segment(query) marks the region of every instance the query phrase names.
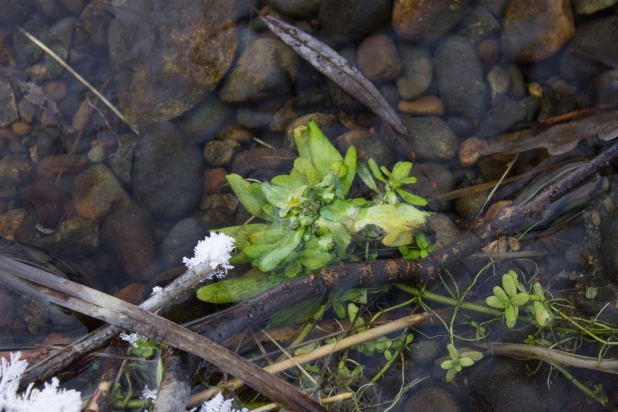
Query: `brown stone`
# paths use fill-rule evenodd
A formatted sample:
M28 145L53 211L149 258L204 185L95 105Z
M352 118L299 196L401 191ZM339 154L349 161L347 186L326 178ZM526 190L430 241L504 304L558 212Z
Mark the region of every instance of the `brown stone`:
M18 108L21 121L28 124L32 123L36 110L34 106L29 102L23 98L19 101Z
M18 113L16 103L15 96L11 87L10 83L5 78L0 78L0 127L5 127L18 119Z
M455 27L465 12L468 0L395 0L392 13L392 27L401 38L417 43L430 43L438 40Z
M235 56L238 42L235 24L236 10L228 0L180 0L172 2L165 0L136 0L129 2L123 2L109 12L115 14L115 19L110 23L108 40L110 57L116 80L119 100L129 124L140 126L177 117L200 102L211 91L215 89L228 70Z
M114 255L125 273L138 281L148 281L153 278L156 273L155 263L156 255L156 247L154 233L154 221L146 209L134 208L113 211L102 223L100 233L104 248Z
M145 300L144 296L146 292L147 287L147 283L143 282L134 282L123 288L113 293L113 296L126 302L130 303L134 305L139 305Z
M134 204L111 170L103 164L98 164L89 168L80 174L76 179L73 185L72 192L73 203L78 215L92 220L98 223L113 209L134 207Z
M203 154L205 159L210 165L217 166L222 166L228 164L231 160L236 150L240 147L239 143L230 140L226 141L219 141L215 140L207 143L204 147Z
M227 184L226 176L228 173L224 168L220 168L206 169L204 175L204 193L213 194L221 192L221 188Z
M14 241L15 237L15 232L19 227L27 216L27 212L23 209L13 209L0 216L0 236L10 241Z
M75 174L80 172L87 168L90 164L86 156L80 155L54 155L45 157L37 164L37 170L38 174L51 178L55 178L62 170L62 174Z
M66 97L66 93L67 91L66 86L64 82L59 80L54 80L45 83L42 87L43 91L54 101L58 102Z
M27 160L26 160L11 156L4 156L0 161L0 176L4 176L12 182L18 184L22 184L19 174L20 171L30 171L32 167L31 163Z
M485 141L474 137L472 137L465 140L461 145L459 149L459 157L462 167L466 168L474 166L478 161L481 156L481 152L487 148L489 144Z
M31 129L31 128L28 124L20 122L16 122L11 125L12 132L17 136L24 136L30 133Z
M555 54L568 42L575 32L572 10L569 0L519 0L509 2L506 9L504 21L504 28L502 34L502 45L505 53L520 62L536 62L547 58Z
M399 102L398 107L399 110L405 113L413 115L423 115L442 116L445 112L444 106L441 99L432 95L427 95L412 101L407 101L403 100Z
M370 36L362 41L358 49L357 62L362 73L371 80L379 82L393 80L397 78L401 72L403 66L401 60L394 43L390 36L379 33Z

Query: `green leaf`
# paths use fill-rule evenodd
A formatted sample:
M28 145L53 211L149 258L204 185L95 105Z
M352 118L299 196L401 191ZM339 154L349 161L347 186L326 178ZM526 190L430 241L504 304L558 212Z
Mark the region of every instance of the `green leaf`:
M321 180L315 168L309 160L304 158L298 157L294 162L294 166L290 174L299 178L303 179L307 184L314 185L318 184Z
M368 163L369 167L375 178L383 182L384 183L388 183L377 164L373 158L369 158Z
M490 296L486 298L486 304L491 307L499 309L505 309L508 304L505 302L500 300L498 297L494 296Z
M361 163L359 166L357 171L358 175L365 184L366 185L372 190L377 193L379 193L379 190L377 186L376 182L371 173L365 164Z
M390 361L393 357L393 355L390 350L386 350L384 353L384 355L385 359Z
M407 334L405 340L405 344L406 346L412 342L414 338L414 335L410 333L411 334Z
M402 198L406 203L416 206L426 206L428 203L426 199L417 195L412 194L402 189L396 189L396 191Z
M510 299L502 288L498 286L496 286L493 288L493 292L496 297L501 301L507 303L511 302L510 301Z
M469 352L464 352L459 355L463 358L464 357L465 357L469 358L476 362L477 361L481 360L483 358L483 354L481 352L477 351L467 351Z
M344 306L339 302L334 302L333 305L333 309L338 317L341 319L345 318L346 316L346 311Z
M395 180L399 182L404 179L408 177L413 166L411 162L397 162L393 168L392 171L392 176Z
M470 366L474 364L474 362L471 358L467 357L461 357L460 360L460 365L464 367L466 367Z
M415 241L418 246L422 249L426 249L429 243L427 242L425 234L422 232L420 232L415 235Z
M225 279L219 282L204 286L198 289L197 294L198 299L208 303L219 304L238 302L246 300L255 296L281 283L281 278L276 277L257 272L252 272L252 274L240 278L230 279Z
M451 368L447 370L446 381L449 382L453 381L457 373L457 370L453 368Z
M454 364L453 360L446 360L442 362L440 366L443 369L451 369L454 365Z
M529 300L529 294L527 293L518 293L518 294L511 298L511 304L515 306L521 306L526 304Z
M260 189L261 185L256 183L250 183L237 174L230 174L226 176L226 178L236 196L243 205L252 215L268 220L271 220L262 213L262 207L265 205L267 201Z
M266 244L270 244L278 242L279 240L289 232L289 229L282 226L272 224L274 225L262 225L266 227L261 230L253 230L246 235L247 240L253 245Z
M447 349L452 360L455 360L459 358L459 354L457 350L454 345L449 343L447 346Z
M342 162L343 160L342 156L321 131L314 121L310 121L306 127L299 127L294 130L294 136L300 157L309 160L316 170L321 181L329 173L331 165L337 161Z
M392 205L384 204L369 207L361 210L351 229L354 234L361 232L366 226L371 225L377 226L383 230L385 234L381 242L387 246L402 246L410 244L412 241L413 234L425 226L426 218L426 213L420 211L412 206L405 204Z
M353 325L356 320L359 309L358 306L353 303L349 303L347 307L348 317L349 320ZM361 318L360 323L363 323Z
M258 266L262 272L270 272L286 259L289 254L294 251L301 241L304 234L304 230L296 230L288 234L277 243L275 248L261 257Z
M400 180L399 183L403 185L412 184L417 183L417 178L413 176L411 177L410 177Z
M248 224L242 227L238 226L234 226L215 230L218 232L223 233L229 236L233 236L235 240L234 245L237 250L242 250L251 244L249 238L253 233L261 231L266 230L272 227L271 225L267 224ZM211 231L211 235L212 233L215 231Z
M350 301L356 301L360 298L365 298L363 299L366 304L367 289L349 289L341 294L341 295L337 297L337 301L341 302Z
M508 274L504 274L502 278L502 283L504 290L509 297L514 297L517 293L517 289L515 281L512 276Z
M294 189L307 186L307 182L303 179L297 176L287 175L280 175L271 179L271 183L275 185L289 188Z
M534 315L538 325L544 327L550 324L552 319L552 315L542 302L538 301L534 301L533 305L534 311Z
M322 252L317 250L306 249L299 252L299 259L301 264L311 271L319 269L326 266L331 261L333 257L331 253Z
M273 185L265 181L261 186L262 191L267 201L281 210L279 214L280 218L284 216L290 208L300 204L302 196L308 185L304 185L297 187L286 187Z
M345 199L345 197L348 193L353 183L356 174L357 164L357 152L355 146L351 146L347 151L343 162L346 168L346 173L341 179L341 183L338 187L336 191L337 196L341 199Z
M302 268L302 267L301 263L297 260L295 260L287 265L284 272L285 276L291 278L295 277L301 272Z
M506 326L509 328L513 328L515 325L517 321L518 315L518 308L517 306L509 305L505 310Z

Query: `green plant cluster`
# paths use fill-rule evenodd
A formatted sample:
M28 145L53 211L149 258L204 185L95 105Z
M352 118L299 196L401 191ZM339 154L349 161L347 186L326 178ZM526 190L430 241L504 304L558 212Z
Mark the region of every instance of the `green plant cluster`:
M235 296L229 291L228 280L200 288L197 298L214 303L224 303L238 301L259 293L273 286L273 276L294 278L350 257L347 253L351 242L380 241L383 245L391 247L406 247L414 241L414 235L424 227L427 214L414 206L426 205L426 200L404 190L403 185L416 182L416 178L408 176L413 166L411 162L398 162L390 173L385 167L379 168L373 159L369 160L369 168L357 162L356 148L352 146L343 157L313 122L295 129L294 136L299 155L290 174L277 176L269 182L251 182L236 174L227 175L227 180L238 199L252 215L267 222L225 228L218 231L234 237L237 253L229 263L250 263L258 272L252 273L253 283L247 288L242 277L233 286L235 290L242 290L242 296ZM377 194L374 199L346 198L358 171L362 180Z
M518 281L518 274L513 270L509 270L502 278L502 287L498 286L494 287L492 296L487 297L486 304L492 308L503 309L507 328L513 328L517 321L520 307L524 308L535 317L538 327L546 327L551 321L553 317L547 303L542 286L537 282L534 283L531 294L526 290L525 286Z

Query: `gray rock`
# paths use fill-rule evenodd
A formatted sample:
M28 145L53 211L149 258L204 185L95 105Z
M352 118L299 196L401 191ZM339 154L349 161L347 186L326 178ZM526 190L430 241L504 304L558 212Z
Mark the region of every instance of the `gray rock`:
M455 211L460 217L466 221L471 221L475 219L479 214L484 205L488 195L488 192L480 192L466 195L459 198L455 201Z
M478 128L478 137L486 139L506 130L526 118L526 109L519 103L507 98L503 98L499 103L493 106L486 112L481 121Z
M350 146L355 145L357 152L357 157L358 161L366 161L371 158L373 158L379 166L389 166L393 159L393 154L386 144L375 135L363 130L352 130L342 135L337 138L337 146L342 153L346 153Z
M402 407L401 411L412 412L436 411L447 412L457 412L460 410L457 401L445 388L428 386L429 387L424 387L409 398Z
M136 208L115 211L107 217L101 226L101 237L103 247L110 253L115 256L125 273L138 281L149 281L156 273L155 261L156 255L156 248L154 234L154 222L147 210Z
M429 53L423 49L405 46L400 46L399 51L404 68L402 76L397 79L397 88L402 99L407 100L413 100L422 96L427 90L431 84L433 76L433 65Z
M77 214L82 217L90 219L96 222L100 222L109 213L112 208L125 208L134 206L134 204L111 170L103 164L95 164L77 176L71 190L71 195Z
M610 70L595 77L592 81L587 91L587 96L590 102L594 104L614 104L618 103L618 70Z
M74 37L75 44L78 48L99 47L106 47L108 42L108 29L113 17L108 11L109 6L105 0L94 0L89 3L81 13L76 22Z
M73 32L75 27L76 19L72 17L67 17L54 24L49 30L45 43L53 52L66 61L73 42ZM45 54L45 62L49 74L53 77L58 76L64 69L62 65L61 65L48 54Z
M567 46L568 53L563 53L566 55L577 55L590 62L595 62L602 63L611 67L618 67L618 49L612 46L618 42L618 16L607 17L596 19L577 28L574 35Z
M241 55L232 71L225 81L219 93L221 100L230 103L244 103L255 102L288 92L295 81L299 70L299 60L292 48L277 40L265 38L261 38L253 42Z
M523 98L527 95L527 91L524 78L522 73L518 66L513 64L511 64L505 67L505 71L509 74L510 82L509 97L514 100L518 100Z
M0 24L7 26L21 25L32 13L34 6L34 0L0 0Z
M410 360L416 364L425 366L432 365L437 358L441 356L443 349L443 343L438 339L424 339L417 341L415 340L410 346L412 350L409 356Z
M472 45L465 39L459 36L454 36L441 41L435 53L434 58L437 80L441 96L449 113L473 118L481 116L486 109L487 89L484 79L482 65Z
M506 94L509 90L510 84L510 77L508 73L503 69L499 66L496 65L488 72L487 77L487 81L489 85L491 93L492 100L493 104L502 99Z
M233 110L228 106L224 104L214 95L206 98L195 107L183 115L180 120L179 125L183 135L191 137L196 144L203 144L214 139L222 127L233 114Z
M438 163L423 163L419 165L415 164L410 175L417 178L417 183L404 186L407 191L414 193L427 199L439 195L449 192L455 188L455 177L448 167ZM435 201L429 200L429 207L433 210L448 210L450 206L450 201ZM420 169L430 178L425 177Z
M302 19L311 17L318 13L322 0L265 0L265 4L269 5L279 12L288 16Z
M475 126L472 120L465 117L457 116L452 116L448 118L447 123L453 132L459 137L468 137L472 135L475 130Z
M9 81L3 78L0 78L0 127L5 127L9 125L13 122L19 119L15 96L10 84Z
M238 45L238 37L235 29L236 9L226 0L177 0L172 3L165 0L133 0L107 9L116 15L109 27L108 40L110 57L118 92L118 98L128 122L141 128L146 125L175 118L196 105L211 91L217 87L231 65Z
M414 43L433 43L441 38L456 26L466 11L468 2L467 0L426 0L422 1L414 0L395 0L392 16L392 26L398 36Z
M460 23L457 34L468 39L475 44L479 43L483 39L500 30L501 27L498 21L486 7L479 7L465 14Z
M365 0L361 2L354 0L322 0L319 12L319 19L323 30L323 34L330 37L333 42L345 41L359 38L373 32L377 31L388 24L390 20L393 0Z
M585 14L583 15L593 14L599 11L609 8L618 3L618 0L572 0L573 5L576 13L579 14Z
M434 246L436 250L455 241L461 234L451 219L446 215L438 213L430 213L427 220L428 229L435 234L435 242Z
M156 217L166 219L177 219L187 215L198 206L203 188L203 162L199 149L188 139L182 136L176 127L168 123L162 123L146 131L135 146L133 166L133 193L135 201L142 207L146 208Z
M114 156L109 159L109 166L112 170L122 185L129 188L132 184L132 173L133 151L137 142L136 138L123 142L123 144L119 147Z
M547 377L537 373L532 379L527 371L525 362L502 357L494 357L480 362L469 368L467 375L467 387L478 402L482 402L485 410L498 410L506 412L519 412L528 410L563 411L568 401L568 382L564 379L555 379L552 386L552 390L548 391L544 384Z
M518 102L521 106L525 108L526 112L525 122L532 122L537 119L540 106L540 100L535 96L528 96Z
M17 30L13 36L13 49L17 60L21 60L29 64L34 64L39 63L45 53L41 48L36 45L23 34ZM44 39L46 35L47 26L38 13L36 13L31 15L28 19L21 27L39 39ZM8 3L13 3L12 1L8 1ZM0 15L4 15L2 12Z
M97 224L93 220L79 217L63 221L55 234L54 253L62 257L80 258L91 254L97 251L99 247L99 229Z
M194 248L200 240L203 240L208 232L201 219L197 217L189 217L182 220L172 227L159 246L159 255L163 263L167 267L182 264L182 257L192 257L194 254Z
M439 118L430 116L417 118L403 115L402 119L405 125L409 130L412 137L409 138L411 149L414 150L419 159L438 161L445 161L452 160L456 155L458 147L458 142L456 137L445 122Z

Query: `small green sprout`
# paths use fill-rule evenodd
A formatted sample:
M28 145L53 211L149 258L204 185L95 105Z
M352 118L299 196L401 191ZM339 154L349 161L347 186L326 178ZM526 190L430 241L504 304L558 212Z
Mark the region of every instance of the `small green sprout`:
M433 246L428 242L424 233L420 232L415 235L415 242L417 247L415 248L408 246L404 246L398 248L404 259L421 259L427 257L434 250Z
M451 382L457 373L461 372L463 367L467 367L473 365L477 361L481 360L483 357L482 353L477 351L472 351L464 352L460 354L453 344L448 344L447 349L449 353L450 359L446 360L441 363L441 368L447 370L446 381Z
M411 162L397 162L390 173L385 166L379 167L372 157L368 162L371 173L367 170L367 167L362 163L358 169L358 174L368 187L380 194L383 199L389 204L394 205L400 203L398 195L408 204L416 206L427 206L427 200L421 197L408 192L403 189L403 185L416 183L416 177L408 176L413 166ZM384 184L384 192L380 191L373 177Z
M504 309L505 313L506 324L508 328L513 328L517 321L519 311L519 307L525 305L530 299L530 295L524 291L517 293L518 289L522 290L523 288L517 280L517 274L512 270L502 276L502 287L496 285L493 290L494 294L495 295L487 297L486 302L488 306L499 309Z

